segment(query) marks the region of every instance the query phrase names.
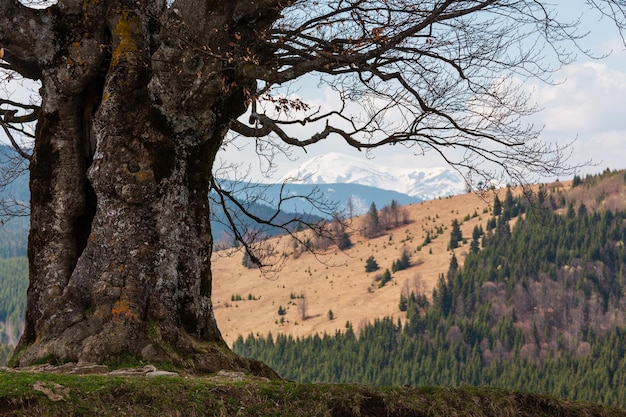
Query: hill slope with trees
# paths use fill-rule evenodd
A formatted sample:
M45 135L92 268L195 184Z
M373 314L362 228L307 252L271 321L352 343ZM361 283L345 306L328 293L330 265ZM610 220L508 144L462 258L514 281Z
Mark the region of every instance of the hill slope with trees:
M626 407L626 398L621 389L625 372L623 339L625 335L623 281L625 226L624 172L606 172L599 176L543 186L529 201L511 189L503 190L492 202L492 211L484 211L475 202L462 204L471 194L419 204L407 208L411 217L417 208L430 210L405 222L400 214L400 228L387 224L371 239L363 237L354 226L349 235L352 264L336 267L320 264L306 272L309 253L290 254L285 265L289 280L253 279L240 271L254 272L241 265L240 256L220 259L233 271L232 279L219 275L228 285L216 287L215 298L221 315L220 324L227 331L241 316L268 321L262 313L267 306L274 314L272 335L258 333L234 339L234 351L265 361L285 377L301 381L356 382L389 385L482 385L524 390ZM356 309L378 313L369 322L349 314L348 305L361 298L366 302ZM8 273L2 279L23 275L22 281L1 286L17 289L5 298L13 301L26 287L24 262L24 272ZM431 284L423 267L437 257L441 270ZM365 277L363 290L350 299L342 286L342 282L355 289L357 276ZM316 324L305 333L290 332L321 322L334 324L335 331L316 331ZM261 292L261 284L285 291L284 300ZM7 316L24 307L3 299L1 306L15 306L2 313ZM388 269L393 277L389 283L374 280ZM331 291L313 293L317 281L322 281ZM231 290L244 281L254 289L249 292ZM385 207L377 211L378 220L393 218ZM325 310L316 303L316 298L326 299ZM288 272L295 263L304 273ZM19 260L7 259L6 271ZM342 269L350 270L353 277L340 275ZM227 308L219 301L227 298L231 306ZM422 285L410 284L417 275ZM318 277L320 270L332 278ZM346 301L345 306L333 304L338 300ZM363 225L372 219L362 218ZM259 312L252 316L247 309ZM329 295L339 293L336 300Z
M234 345L235 352L264 361L285 377L301 381L352 382L387 385L438 385L453 386L478 385L523 390L626 407L625 379L626 367L624 340L626 333L625 307L626 213L624 209L624 172L607 172L596 177L575 178L570 189L542 187L529 201L507 192L503 200L497 199L484 231L475 228L463 266L452 256L447 274L441 274L432 294L405 291L398 303L406 310L405 320L385 318L363 325L358 333L349 321L344 330L329 334L298 337L282 334L240 337Z

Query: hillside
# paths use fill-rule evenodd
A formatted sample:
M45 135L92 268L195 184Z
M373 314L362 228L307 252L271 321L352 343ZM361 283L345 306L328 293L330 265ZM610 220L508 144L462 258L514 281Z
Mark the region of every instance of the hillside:
M381 237L365 239L360 232L365 216L353 218L349 235L353 246L343 251L334 250L324 255L317 255L306 251L293 257L292 238L283 238L275 243L277 250L288 255L282 268L277 273L264 276L256 269L249 269L242 266L242 252L216 252L213 259L213 301L219 326L226 341L230 344L240 335L246 336L251 333L264 336L269 332L298 336L326 333L330 335L344 330L349 320L357 332L366 323L388 316L403 321L406 315L398 309L401 291L420 293L430 297L440 275L447 271L453 252L461 267L467 255L474 227L479 226L484 229L493 214L493 192L482 195L468 193L404 206L410 223L386 231ZM584 186L572 187L571 180L541 185L546 194L585 205L589 210L599 209L618 210L626 207L626 191L622 172L606 173L586 178ZM405 249L411 255L409 268L395 273L391 282L379 289L375 278L401 256ZM453 251L449 250L451 223L458 220L464 241ZM380 270L370 273L365 273L365 261L372 255L380 266ZM298 307L301 294L306 297L306 321ZM506 198L506 189L496 191L501 202ZM522 189L511 189L513 196L521 197ZM284 317L278 314L279 306L286 310ZM428 234L433 241L423 245ZM516 219L512 219L509 226L514 227ZM334 319L329 319L329 309Z
M106 414L102 407L113 405L112 412L137 414L147 400L162 415L178 415L181 407L201 414L207 407L228 414L237 401L239 415L310 415L310 410L318 410L317 415L466 415L469 409L472 415L624 415L619 411L543 397L547 395L626 408L626 345L626 295L624 291L626 255L626 173L608 171L598 176L535 187L530 201L513 189L499 190L495 201L469 194L406 206L408 223L385 231L382 236L367 240L359 231L364 219L354 219L349 234L353 246L342 252L332 247L325 257L316 257L284 237L275 253L286 255L284 267L273 276L259 276L259 270L244 268L241 253L227 258L216 252L214 275L214 302L220 327L238 354L262 360L289 380L390 385L464 387L475 384L484 388L379 388L371 386L301 384L243 380L235 383L206 379L169 380L178 400L162 400L165 379L156 384L116 379L73 380L70 376L15 374L0 373L0 411L13 415L59 415L60 410L79 410L75 414ZM47 386L69 388L73 396L60 406L31 391L39 380L51 381ZM384 287L376 277L401 260L403 252L411 255L408 268L394 272ZM373 256L381 268L376 272L365 273L366 258ZM452 241L455 220L463 237ZM351 406L337 409L337 402ZM452 242L461 246L450 251Z
M463 236L469 240L476 225L485 226L491 215L489 211L494 195L463 194L405 206L410 223L388 231L382 236L372 239L363 238L359 232L364 216L353 219L349 233L353 246L345 251L334 250L320 257L306 251L294 260L290 238L283 238L279 246L289 254L282 269L274 275L262 276L258 270L243 267L241 251L227 257L225 252L214 253L213 299L216 317L224 338L231 345L239 335L277 333L301 336L325 332L329 334L345 330L346 322L350 321L356 330L368 322L387 316L405 321L405 314L398 309L400 293L407 289L430 296L440 274L447 271L451 256L448 250L450 227L453 220L459 219ZM550 184L552 191L562 189L592 209L600 199L606 207L615 208L624 202L623 180L617 175L615 180L604 179L603 186L594 186L587 180L588 186L571 189L570 183ZM394 273L392 281L381 289L374 279L400 257L404 249L409 250L411 267ZM365 260L373 255L382 269L372 273L365 273ZM454 251L461 266L469 249L469 242L462 245ZM306 297L306 320L302 320L297 308L301 294ZM421 247L428 233L435 238L428 245ZM5 229L2 241L14 242ZM284 316L277 315L280 306L287 310ZM499 190L499 197L504 200L505 190ZM333 320L327 315L331 309Z
M410 224L391 230L381 237L369 240L360 236L362 217L353 220L350 236L354 246L344 252L334 250L318 257L308 252L302 253L297 260L289 256L283 269L275 275L261 276L258 270L245 268L242 264L242 252L226 257L227 251L214 253L213 302L218 323L227 342L231 345L239 335L246 335L253 331L263 335L270 331L301 335L325 331L331 333L344 329L347 320L357 325L388 314L401 317L397 307L400 290L405 281L412 286L417 285L429 293L436 280L438 274L446 270L450 255L446 248L449 239L447 235L452 219L475 214L479 215L461 225L465 236L471 235L472 226L486 220L484 212L490 202L472 193L406 206ZM25 299L14 299L18 293L23 294L26 287L25 258L0 260L0 272L7 265L17 263L22 264L21 274L0 275L0 282L6 290L0 292L0 342L15 341L15 329L20 329ZM25 256L27 231L20 229L0 229L0 254L7 258ZM397 273L391 283L378 291L373 278L392 266L392 262L399 258L404 247L412 248L411 261L412 265L422 264ZM297 297L304 294L307 302L307 320L299 320L296 306L299 299L291 298L292 294ZM382 270L367 275L364 271L365 259L373 253ZM433 241L426 250L420 252L415 250L424 240L427 232L437 236L437 228L443 231L443 235ZM282 318L276 313L281 305L287 310L283 324L276 324ZM290 239L284 238L280 245L288 251L292 251ZM0 364L7 357L0 343ZM328 319L328 310L333 310L333 320ZM243 300L234 303L230 300L238 296ZM256 300L248 300L249 295Z
M345 330L346 321L350 321L356 328L385 316L402 319L406 316L398 308L401 291L408 286L410 291L431 294L439 275L447 270L452 255L448 249L451 223L456 219L460 222L463 236L469 239L475 226L486 225L493 196L470 193L403 206L408 215L409 223L386 231L382 236L371 239L364 238L360 231L365 216L352 219L349 234L353 246L345 251L334 250L321 256L306 251L294 258L290 238L283 238L277 245L279 251L284 251L289 255L278 273L267 276L261 275L257 269L248 269L242 265L243 253L217 252L213 260L213 301L218 324L226 341L230 344L240 335L252 333L259 335L282 333L299 336L321 333L333 334L338 330ZM392 281L379 290L375 278L400 257L405 249L409 252L411 267L394 273ZM373 255L381 269L371 273L365 273L365 260ZM461 264L468 251L468 243L454 250ZM302 294L306 300L306 321L298 310ZM431 243L422 247L428 233L432 239ZM280 316L277 309L282 306L287 314ZM332 310L333 320L329 319L328 310ZM500 190L500 198L504 198L505 190Z
M626 347L623 342L626 335L626 294L624 290L626 257L626 200L624 172L607 172L582 182L575 177L572 186L543 186L530 202L507 195L501 203L495 202L493 211L482 232L472 233L469 251L462 262L458 253L451 259L444 273L440 274L431 296L407 291L402 294L404 317L387 317L356 327L349 326L342 332L296 338L283 334L238 338L234 346L236 353L265 362L282 375L303 382L354 382L384 385L486 386L529 391L581 401L591 401L626 408Z

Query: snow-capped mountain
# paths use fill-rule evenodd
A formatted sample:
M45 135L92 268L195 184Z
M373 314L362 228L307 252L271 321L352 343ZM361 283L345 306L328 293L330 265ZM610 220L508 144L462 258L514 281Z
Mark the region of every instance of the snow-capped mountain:
M290 171L284 176L281 182L285 181L303 184L359 184L394 191L424 200L429 200L434 198L462 193L465 189L465 183L462 177L452 169L444 167L422 168L406 168L383 166L369 160L364 160L338 153L331 153L311 159L297 168Z

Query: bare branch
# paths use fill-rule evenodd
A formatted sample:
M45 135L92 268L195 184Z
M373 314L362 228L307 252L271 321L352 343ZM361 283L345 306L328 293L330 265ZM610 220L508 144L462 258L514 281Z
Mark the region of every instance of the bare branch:
M267 32L273 54L260 60L248 73L265 82L264 91L270 94L273 87L311 72L321 73L320 82L337 92L341 108L336 110L318 109L315 119L298 109L283 113L270 108L263 111L255 107L252 127L233 120L231 130L271 147L274 139L288 147L306 148L319 142L338 138L356 150L371 149L386 145L403 145L420 155L433 152L464 175L468 181L478 178L493 181L496 176L523 183L543 175L556 176L568 175L581 167L568 165L567 158L571 151L570 145L554 146L540 141L541 129L524 123L524 119L538 110L523 87L523 79L537 79L550 83L559 65L573 61L572 50L591 55L589 51L580 48L578 42L586 35L578 31L580 21L566 22L558 20L552 6L538 1L429 1L412 4L402 1L363 1L330 1L318 7L296 1L283 19ZM618 14L624 12L624 6L608 0L609 7L604 13L619 21ZM551 53L558 66L550 66L544 53ZM287 127L299 124L308 128L296 130ZM601 7L596 1L591 6Z
M2 127L10 142L13 147L19 154L21 156L25 159L29 160L31 159L31 155L24 151L18 144L11 133L8 126L4 121L0 121L0 125L2 125Z
M260 268L262 273L272 273L277 271L285 260L283 255L276 255L275 249L271 247L264 231L264 227L279 230L279 234L291 236L297 242L315 254L318 259L323 262L320 257L325 252L325 248L314 248L309 235L335 242L337 238L336 233L327 227L327 221L311 215L313 210L320 212L340 223L341 216L336 212L336 204L328 201L315 189L307 195L294 195L287 192L287 182L281 185L277 201L267 199L264 194L262 185L256 184L247 186L241 183L237 184L238 190L228 190L214 178L211 183L212 191L216 194L210 198L224 212L224 220L212 219L216 221L223 221L233 234L233 239L241 245L249 258L250 262ZM312 211L308 213L302 212L285 216L285 206L292 200L306 201ZM253 213L251 206L259 203L267 206L272 213L262 217ZM311 234L303 234L298 230L307 230ZM248 187L252 192L247 192Z
M32 123L37 121L40 107L36 105L20 103L12 100L0 98L0 106L5 106L10 108L0 108L0 124L12 146L19 155L25 159L30 160L31 155L23 149L16 139L12 131L17 133L21 136L33 138L32 134L26 131L22 126L25 124ZM24 110L27 113L17 115Z

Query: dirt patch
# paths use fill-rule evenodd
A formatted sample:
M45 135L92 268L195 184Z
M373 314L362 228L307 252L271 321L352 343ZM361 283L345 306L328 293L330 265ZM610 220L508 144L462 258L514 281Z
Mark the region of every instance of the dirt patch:
M64 400L68 398L70 393L70 389L62 385L56 383L50 382L37 381L33 384L32 389L36 391L42 392L51 401L55 402Z

